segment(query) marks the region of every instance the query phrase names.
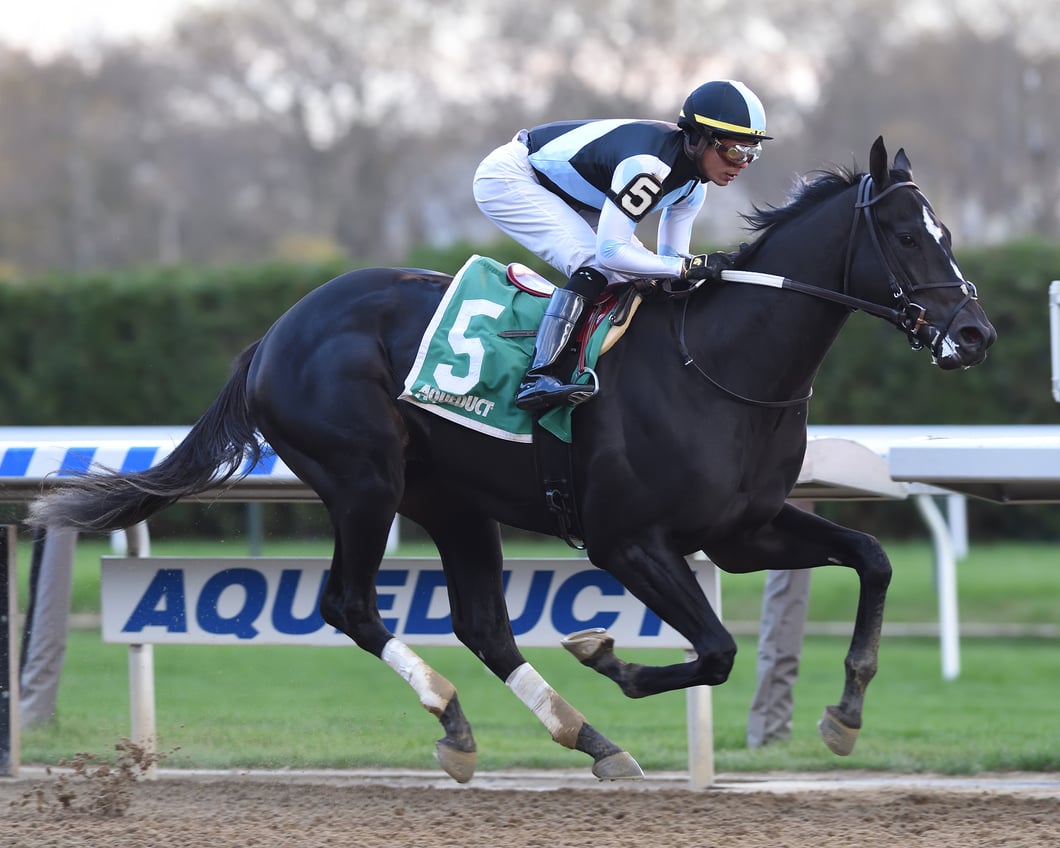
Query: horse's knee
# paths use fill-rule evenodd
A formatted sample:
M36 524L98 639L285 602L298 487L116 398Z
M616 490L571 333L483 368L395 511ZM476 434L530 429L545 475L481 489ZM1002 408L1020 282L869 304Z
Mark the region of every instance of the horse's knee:
M888 559L885 556L882 561L876 564L872 570L870 579L873 585L879 590L884 591L888 588L892 578L892 567Z
M702 679L702 685L719 685L725 683L728 679L734 666L737 649L735 641L728 634L723 643L699 654L697 660L700 675Z
M892 567L889 559L881 543L873 536L865 534L866 546L858 558L859 564L856 568L863 584L867 585L879 590L887 590L892 577Z
M879 593L884 593L888 588L892 578L892 567L887 557L881 553L881 557L866 559L857 569L862 586Z

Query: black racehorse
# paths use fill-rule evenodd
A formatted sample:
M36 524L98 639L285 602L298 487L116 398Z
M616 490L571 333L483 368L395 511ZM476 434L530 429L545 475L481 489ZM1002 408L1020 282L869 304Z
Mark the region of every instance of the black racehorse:
M944 370L981 363L996 335L952 255L949 233L912 179L910 162L902 150L891 164L881 137L872 146L867 175L840 168L807 176L787 204L744 216L757 235L739 256L740 280L646 299L623 338L597 365L602 392L573 413L574 481L587 555L690 641L695 659L656 668L624 662L602 630L575 634L564 643L581 662L609 677L631 698L726 680L733 666L736 644L712 609L684 557L702 549L726 573L839 565L856 570L860 592L840 703L827 707L819 726L825 742L837 755L851 752L859 730L866 687L875 674L890 563L877 539L786 504L805 457L808 396L819 366L851 311L858 308L891 321ZM459 782L471 779L476 745L453 686L387 630L379 617L374 583L395 513L419 523L436 543L445 572L455 635L532 710L556 742L592 756L594 775L607 779L640 777L640 766L561 697L522 656L512 635L502 589L501 524L555 535L556 523L543 498L531 446L479 434L398 399L423 333L451 278L428 271L376 268L345 273L302 298L237 359L231 379L182 443L158 465L142 473L97 473L47 492L31 507L30 523L102 531L131 526L182 498L215 488L259 456L262 438L324 502L336 532L333 562L320 604L323 618L399 672L445 729L435 749L441 766Z

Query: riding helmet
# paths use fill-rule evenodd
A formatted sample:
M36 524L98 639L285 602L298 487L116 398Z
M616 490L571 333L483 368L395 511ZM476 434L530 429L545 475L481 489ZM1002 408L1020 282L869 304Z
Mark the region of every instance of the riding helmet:
M772 138L766 135L766 121L763 105L755 93L743 83L735 80L718 80L703 84L693 91L686 99L680 113L678 125L696 135L708 132L717 136L742 140L768 140Z

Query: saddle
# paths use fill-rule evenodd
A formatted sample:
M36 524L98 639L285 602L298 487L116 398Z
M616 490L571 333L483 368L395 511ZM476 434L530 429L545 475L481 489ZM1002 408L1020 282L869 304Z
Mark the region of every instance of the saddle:
M601 355L609 350L623 334L646 293L654 288L650 284L646 287L631 282L608 285L592 305L592 311L574 342L579 346L578 367L585 366L587 345L606 320L609 329L596 355ZM522 290L543 297L550 296L555 286L531 268L520 263L510 263L506 269L506 276L513 285ZM536 336L536 330L527 330L522 333L529 336ZM510 336L520 331L509 331Z

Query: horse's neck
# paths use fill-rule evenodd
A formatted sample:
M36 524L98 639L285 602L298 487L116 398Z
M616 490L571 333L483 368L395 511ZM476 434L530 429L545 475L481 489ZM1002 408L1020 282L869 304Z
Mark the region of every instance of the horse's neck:
M730 283L716 290L694 295L688 309L685 330L689 352L696 361L735 391L759 399L784 400L807 395L820 366L850 313L845 307L801 293L743 283ZM841 262L832 263L827 259L816 264L764 251L743 269L787 277L838 290L842 285Z
M762 238L754 247L743 268L747 270L787 277L822 288L839 291L843 288L847 254L851 229L851 212L846 200L850 195L849 191L828 202L824 203Z
M721 321L729 327L722 335L731 351L741 351L743 356L751 356L772 379L797 393L812 380L850 313L845 308L795 292L748 286L732 293L725 306Z
M805 222L803 227L791 227L767 241L751 257L743 269L791 279L823 289L841 292L845 283L848 230L845 215L842 221ZM824 358L850 313L846 307L802 293L761 288L748 284L740 284L743 288L737 289L733 296L755 305L753 322L761 322L776 347L787 349L792 346L804 348L807 355L816 350L817 365Z

